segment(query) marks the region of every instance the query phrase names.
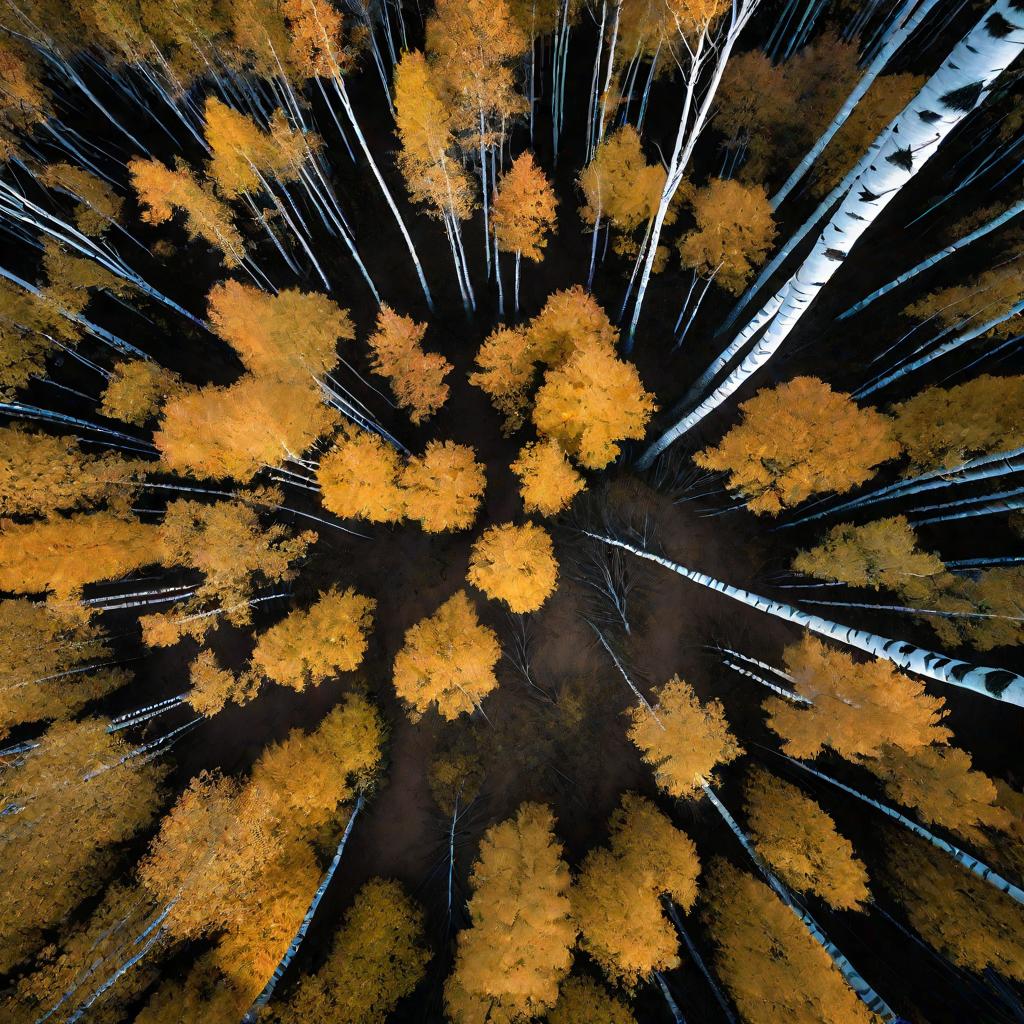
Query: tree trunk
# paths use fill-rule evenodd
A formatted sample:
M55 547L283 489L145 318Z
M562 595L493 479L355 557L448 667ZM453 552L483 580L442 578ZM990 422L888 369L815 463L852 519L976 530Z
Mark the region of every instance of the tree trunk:
M803 907L798 904L787 888L776 876L757 852L753 845L708 784L703 782L702 789L749 856L768 884L780 899L806 927L810 935L826 952L851 989L872 1012L878 1014L885 1021L896 1021L899 1017L872 988L828 937L817 922Z
M879 298L974 242L988 235L1024 212L1024 200L1020 200L1002 213L967 235L945 247L897 277L887 284L877 289L842 313L837 319L842 321L862 310Z
M1024 469L1024 447L991 454L968 460L954 467L931 470L913 477L904 479L867 493L821 512L803 516L789 523L780 525L780 529L786 529L797 525L880 502L900 499L914 493L997 477Z
M772 210L776 209L808 172L815 161L852 113L859 102L894 54L922 22L940 0L923 0L915 10L918 0L904 0L902 7L893 20L887 39L867 68L843 105L787 180L771 200Z
M674 903L666 898L666 906L670 916L685 944L689 955L707 982L726 1019L729 1024L738 1024L738 1020L731 1006L684 926L682 919Z
M748 677L795 704L811 705L813 702L797 693L789 690L727 659L723 659L723 664L737 673Z
M332 860L318 888L314 894L307 911L297 932L276 969L243 1018L243 1024L250 1024L257 1020L259 1010L269 1002L277 985L293 959L301 944L315 915L316 910L336 871L357 817L364 804L364 795L360 792Z
M827 782L881 812L912 832L948 854L963 867L1011 897L1020 904L1024 904L1024 890L1001 876L982 862L926 829L894 809L850 787L806 764L785 754L778 754L787 761L815 777Z
M719 592L747 605L843 644L851 646L888 661L906 670L1024 708L1024 677L1006 669L972 665L910 644L832 622L783 603L732 586L630 544L605 536L584 531L586 535L654 562L705 587Z
M996 0L982 20L963 38L940 68L899 116L868 168L860 175L825 228L803 265L780 290L781 302L757 343L734 371L709 396L647 449L639 463L643 469L659 452L696 425L734 393L771 358L848 255L853 246L905 184L910 181L964 117L978 105L988 88L1024 49L1024 13L1012 9L1017 0Z

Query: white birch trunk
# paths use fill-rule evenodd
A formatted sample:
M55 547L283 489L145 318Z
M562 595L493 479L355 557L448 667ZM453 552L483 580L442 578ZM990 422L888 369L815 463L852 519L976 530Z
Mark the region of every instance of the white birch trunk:
M821 512L808 515L782 525L782 529L881 502L900 499L910 494L998 477L1024 469L1024 447L995 453L968 460L954 467L931 470L911 478L900 480Z
M747 605L843 644L853 647L933 680L960 687L991 698L1024 707L1024 677L1006 669L973 665L913 645L901 640L888 638L835 623L789 605L733 586L617 539L584 531L586 535L654 562L692 581Z
M851 989L872 1012L877 1014L885 1021L896 1021L899 1017L859 973L840 950L831 941L814 918L793 898L788 889L773 873L709 785L705 782L702 789L775 893L804 925L811 936L826 952Z
M917 28L940 0L924 0L918 6L918 0L904 0L902 7L895 17L885 43L868 66L845 102L833 119L784 184L771 199L771 206L774 211L805 176L817 158L847 120L875 80L898 49Z
M644 468L667 446L702 421L770 360L805 312L849 254L852 247L898 193L910 181L964 117L975 108L996 79L1024 51L1024 12L1012 9L1017 0L996 0L978 24L961 40L940 68L898 117L873 160L854 183L796 274L783 286L781 306L744 360L706 399L647 449L639 464Z
M278 983L292 961L305 937L320 902L334 876L357 817L364 804L364 795L360 792L332 860L319 886L314 894L300 927L270 979L243 1018L243 1024L256 1021L259 1015L258 1011L269 1002Z
M1024 904L1024 890L1004 878L982 862L937 836L898 811L848 786L808 765L785 754L778 754L787 761L815 777L825 781L878 810L912 832L948 854L966 869L1008 895L1020 904Z
M837 319L841 321L847 319L909 280L936 265L946 258L998 229L1024 212L1024 200L1020 200L1005 211L972 232L925 259L887 284L877 289L842 313Z

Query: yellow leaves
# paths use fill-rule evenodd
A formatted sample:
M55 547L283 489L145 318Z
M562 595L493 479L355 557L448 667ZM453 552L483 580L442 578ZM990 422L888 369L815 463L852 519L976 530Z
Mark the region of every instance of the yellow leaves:
M846 394L833 392L830 387L816 378L798 377L773 389L764 389L739 406L744 420L729 431L716 448L708 448L694 456L694 462L706 469L730 472L728 485L747 499L747 507L756 514L774 514L820 492L847 492L871 477L875 466L898 455L901 447L893 437L890 421L872 408L860 409Z
M793 689L813 702L807 707L797 707L790 701L773 696L764 702L769 727L782 737L782 750L796 758L813 758L827 745L842 757L854 759L877 757L889 742L911 752L933 742L944 743L952 733L940 724L945 715L945 701L927 694L924 684L899 672L892 664L876 658L857 664L851 656L807 635L801 642L785 648L785 667L794 678Z
M79 167L65 163L55 163L43 167L38 177L47 187L72 195L78 202L74 212L75 225L83 233L92 236L100 236L120 220L124 202L109 184Z
M610 222L623 236L654 217L666 179L665 170L657 163L649 165L645 161L639 135L630 124L605 137L597 148L594 158L581 173L579 183L588 203L580 212L587 224L595 224L598 218Z
M510 469L520 480L520 492L526 513L536 513L547 516L555 515L571 503L576 494L585 488L585 481L571 466L561 448L555 440L528 443L523 447L516 461L511 464Z
M247 370L255 376L311 385L313 377L321 377L336 365L338 358L336 345L340 341L350 341L356 336L349 313L324 294L306 293L294 288L284 289L273 295L233 280L228 280L214 287L209 294L209 316L218 336L227 341L238 354Z
M396 881L373 877L361 887L332 941L327 960L314 975L302 978L288 1002L287 1019L312 1024L383 1024L400 999L410 994L419 981L431 956L424 944L424 912Z
M971 457L1024 446L1024 375L996 377L987 374L951 388L928 387L909 400L893 406L895 436L903 446L910 460L912 471L954 466Z
M230 268L240 265L245 256L244 241L234 224L231 209L215 196L210 188L201 184L187 167L179 159L173 171L157 160L136 158L129 162L129 170L142 212L141 217L147 223L158 225L169 221L177 211L184 212L186 219L185 227L190 238L201 238L222 253L225 265Z
M1012 260L983 272L964 283L935 291L905 309L905 314L923 321L937 319L939 323L957 329L977 326L1004 315L1024 298L1024 288L1018 266ZM988 383L987 387L973 381L946 392L936 389L928 389L925 393L941 408L941 395L955 391L964 397L978 399L988 391L996 390L999 378L983 377ZM989 336L1008 338L1019 333L1024 316L1018 314L1004 320L990 331Z
M275 465L290 453L301 453L339 421L336 413L324 404L318 391L310 384L247 376L227 388L209 386L172 399L165 405L160 427L153 438L166 467L173 472L202 477L228 477L248 482L264 465Z
M216 714L229 703L244 704L255 698L259 688L259 681L245 674L237 678L233 672L220 668L212 651L204 649L200 651L190 666L190 688L185 700L197 713L208 718Z
M748 830L758 852L768 862L790 889L800 894L812 891L836 909L864 909L863 904L871 898L867 885L868 876L863 864L855 857L852 844L836 831L834 821L820 806L795 787L759 767L748 772L745 788L745 808L748 819Z
M71 597L87 583L117 578L143 566L161 561L164 556L162 537L157 528L126 520L106 511L21 524L0 520L0 590L21 593L51 592L60 597Z
M410 705L418 718L434 704L439 714L450 720L471 712L497 684L494 668L502 654L495 632L479 623L475 610L465 591L460 590L438 608L433 615L420 621L406 632L403 645L394 661L393 680L397 695Z
M130 493L130 484L141 471L144 463L131 461L111 453L92 455L79 450L73 438L33 433L16 426L0 428L0 516L52 515L61 510L94 505L108 498Z
M985 880L961 867L943 851L903 830L891 830L887 836L888 859L886 875L886 885L905 908L911 925L931 946L958 965L979 973L991 969L1011 979L1024 982L1024 925L1019 904Z
M177 500L169 504L159 531L165 564L179 565L202 571L204 578L195 595L196 602L215 601L234 623L241 624L249 621L249 600L257 579L279 582L293 577L292 563L301 557L316 538L315 533L305 532L293 537L284 526L277 524L264 528L253 508L240 502L229 501L207 504L193 501Z
M632 989L655 971L669 970L678 965L678 941L674 927L664 915L660 897L667 895L685 911L692 907L697 896L696 879L701 869L694 844L649 802L636 794L626 793L611 820L610 848L591 851L586 857L572 891L573 914L581 933L580 946L595 960L613 983Z
M561 366L546 373L544 384L537 395L533 412L533 422L540 433L554 439L582 465L592 469L601 469L619 455L619 441L629 438L639 439L644 436L647 423L656 408L652 395L645 391L634 365L619 360L612 351L593 345L578 348Z
M306 145L301 134L290 128L282 110L275 111L268 131L263 131L253 120L227 106L213 96L208 96L205 105L206 139L213 153L207 170L222 195L229 199L261 190L268 178L280 181L290 181L298 178L300 166L306 154Z
M557 1004L547 1015L547 1024L636 1024L636 1020L626 1003L620 998L610 995L603 986L586 976L566 978L561 987Z
M343 37L343 14L327 0L284 0L282 8L287 19L291 35L290 57L292 63L303 78L317 77L330 78L346 69L351 63L351 55L345 51Z
M153 418L165 400L189 392L193 388L181 381L178 375L151 360L134 360L115 363L111 377L102 393L100 411L103 416L139 426L143 425Z
M413 202L431 204L435 216L450 216L458 220L468 219L473 209L473 189L468 175L454 152L456 148L451 112L441 97L438 84L422 53L414 51L403 54L395 69L394 82L394 98L396 125L402 146L398 161Z
M273 681L301 692L307 685L318 685L331 676L358 668L364 656L376 601L357 593L351 587L342 592L334 587L319 595L318 600L307 609L297 609L276 625L260 635L252 655L252 663L257 670Z
M518 253L538 263L542 260L549 233L555 232L557 221L556 214L557 200L550 182L535 162L532 153L528 151L519 156L500 180L493 202L491 227L501 251Z
M812 701L812 705L798 707L782 698L771 698L764 703L769 726L783 738L783 750L796 758L815 757L826 745L848 759L876 757L888 743L912 751L932 743L945 743L952 734L940 724L945 716L944 700L928 696L922 683L898 671L888 662L876 659L858 663L850 656L807 635L801 642L785 650L785 661L796 692Z
M680 238L678 245L681 260L684 266L695 270L703 276L712 276L717 283L736 296L741 292L754 269L764 262L777 233L770 204L763 186L745 186L737 181L712 178L706 188L698 190L693 194L692 205L697 227Z
M420 521L424 530L431 533L469 528L473 524L486 484L484 466L475 460L475 449L449 441L429 441L422 456L411 456L400 473L400 483L403 493L407 517Z
M8 765L3 772L2 806L19 808L18 812L0 816L0 846L7 888L0 912L0 969L7 972L40 946L44 929L58 925L86 898L102 886L109 845L125 842L149 821L156 810L166 767L139 758L117 763L131 751L131 745L117 734L107 734L105 719L53 724L39 739L39 745L21 756L17 765Z
M484 834L470 880L474 891L468 906L472 926L459 933L455 966L445 986L445 1008L455 1024L477 1024L500 1014L502 1019L515 1020L536 1017L557 1002L559 981L569 972L576 929L570 917L569 871L562 858L562 849L554 835L554 818L548 806L525 802L513 818L492 827Z
M390 381L392 389L400 407L409 409L411 422L418 424L431 416L444 405L450 392L443 379L453 370L451 364L439 354L425 352L422 347L422 340L427 328L427 323L417 323L410 318L398 315L386 304L382 304L378 313L376 331L367 339L372 353L372 370Z
M397 522L404 515L404 498L398 483L401 461L398 452L378 435L346 424L336 439L333 448L320 459L317 475L324 507L343 518L362 518L374 522Z
M690 798L699 795L703 783L709 783L716 768L737 758L743 752L729 729L721 702L714 700L702 704L690 685L675 676L659 690L653 692L657 702L652 712L639 704L630 710L631 727L628 733L630 739L642 752L644 761L654 767L656 783L673 797Z
M858 587L884 588L896 592L906 599L923 596L928 589L928 577L938 576L945 571L944 562L935 554L918 550L916 534L905 516L895 516L857 526L847 523L833 527L818 546L798 554L793 563L794 570L821 579L839 581Z
M995 785L984 773L972 769L971 756L959 748L929 745L908 751L895 746L884 747L878 756L866 762L868 768L883 781L889 798L906 807L914 808L920 820L958 833L976 845L985 846L988 840L981 828L1009 829L1011 822L1010 814L996 803L998 794Z
M520 526L509 523L488 528L473 544L467 580L491 598L503 601L515 614L538 610L556 588L558 567L550 537L545 530L528 522Z
M715 969L743 1017L749 1024L777 1024L780 1020L798 1024L821 1024L822 1020L850 1024L881 1024L881 1018L872 1013L849 987L825 950L817 943L794 913L763 883L718 857L712 864L703 894L704 916L715 945Z

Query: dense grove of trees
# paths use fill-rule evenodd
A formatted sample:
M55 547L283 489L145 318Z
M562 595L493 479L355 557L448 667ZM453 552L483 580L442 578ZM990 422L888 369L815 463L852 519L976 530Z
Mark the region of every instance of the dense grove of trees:
M25 0L0 10L0 854L0 1018L22 1022L356 1024L435 1019L460 1024L974 1020L1005 1024L1024 1017L1024 779L1017 754L1024 676L1011 668L1024 640L1024 417L1020 61L1024 40L1022 0L831 3L812 0L87 0Z

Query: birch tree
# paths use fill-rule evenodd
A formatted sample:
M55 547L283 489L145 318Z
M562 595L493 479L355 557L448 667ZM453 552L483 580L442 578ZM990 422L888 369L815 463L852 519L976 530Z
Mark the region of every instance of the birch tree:
M558 566L550 537L544 529L531 523L520 525L509 523L490 527L473 543L467 580L487 596L505 603L512 612L519 614L535 611L540 608L557 587Z
M580 933L580 947L596 961L610 981L633 991L641 981L650 980L655 972L673 969L679 965L678 940L671 922L665 916L661 899L664 895L688 912L696 901L700 863L693 842L651 803L636 794L626 793L610 820L610 846L588 852L572 890L572 911Z
M760 331L757 341L738 365L694 409L683 416L647 449L638 464L645 469L658 453L697 424L735 392L771 358L859 240L897 194L931 158L952 130L982 101L987 91L1024 48L1024 36L1012 0L995 0L978 23L960 41L940 68L873 144L868 156L851 174L856 176L801 266L776 293L708 370L711 378Z
M496 1009L512 1018L536 1016L557 1003L559 983L569 970L576 929L570 915L569 870L562 857L562 848L554 833L555 819L547 806L527 802L520 806L513 818L491 827L485 834L470 878L473 894L468 904L471 926L460 933L453 972L445 985L445 1007L455 1024L474 1024L488 1019Z
M373 522L395 523L404 516L405 500L399 481L402 466L398 452L377 434L349 425L343 425L331 448L319 461L316 478L321 491L324 507L343 518L361 518Z
M822 1018L869 1024L877 1024L882 1018L870 1011L847 984L825 950L814 940L794 914L764 883L720 858L712 863L706 884L703 915L715 946L715 969L744 1018L755 1024L768 1024L781 1018L806 1024L817 1024Z
M397 695L408 703L417 719L433 705L442 717L452 721L462 714L470 714L479 707L482 699L498 685L493 669L502 655L495 631L480 623L469 597L460 590L440 606L434 614L420 621L406 632L403 645L394 661L393 680Z
M549 516L555 515L571 503L576 494L585 488L585 481L572 467L558 443L552 440L526 443L516 459L509 468L520 480L519 492L526 512Z

